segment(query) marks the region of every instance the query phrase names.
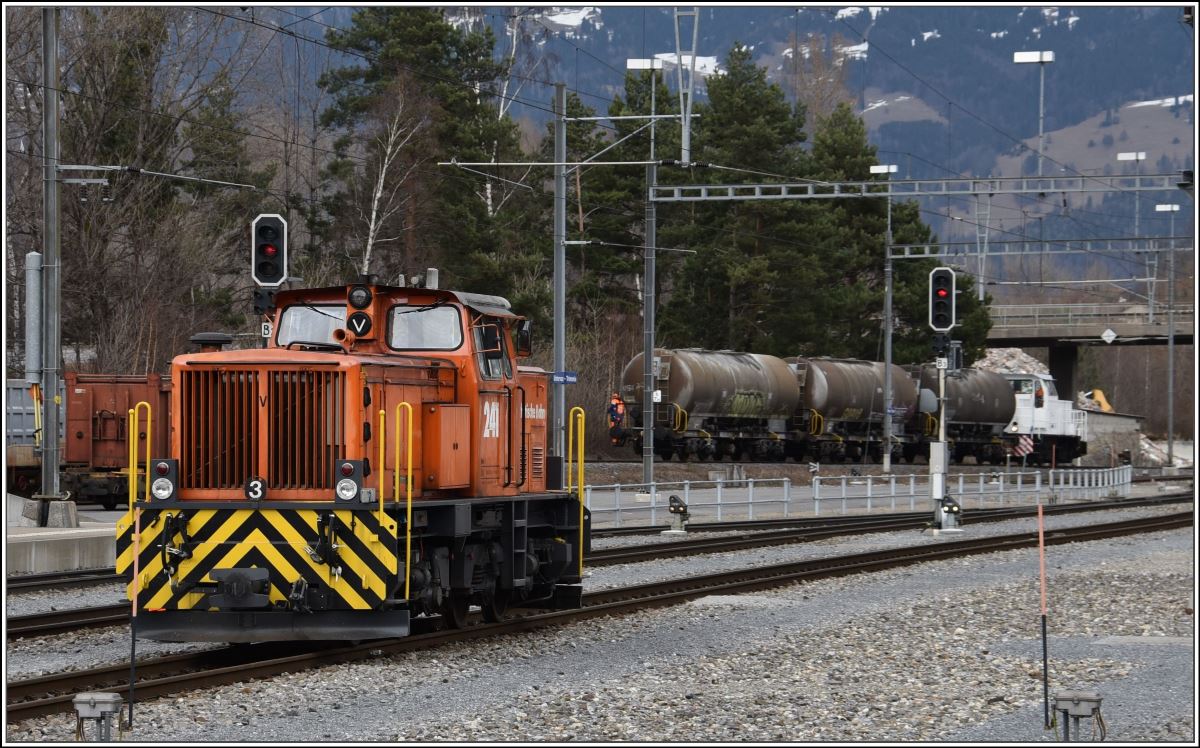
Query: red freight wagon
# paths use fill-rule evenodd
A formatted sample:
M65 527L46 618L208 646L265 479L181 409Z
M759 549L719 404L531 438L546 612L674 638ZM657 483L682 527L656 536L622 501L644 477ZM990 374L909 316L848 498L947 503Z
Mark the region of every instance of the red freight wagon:
M66 425L64 437L62 491L70 491L74 499L97 501L109 509L125 501L128 494L127 467L129 463L128 444L128 411L143 400L151 405L151 454L164 454L170 439L170 378L158 374L134 375L83 374L66 371ZM141 417L140 454L145 456L146 420L144 412Z

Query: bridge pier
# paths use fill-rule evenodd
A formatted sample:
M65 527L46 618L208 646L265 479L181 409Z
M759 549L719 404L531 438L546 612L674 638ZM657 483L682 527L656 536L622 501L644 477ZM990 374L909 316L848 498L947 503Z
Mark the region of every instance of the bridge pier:
M1065 341L1057 341L1048 346L1048 366L1050 375L1054 378L1059 397L1072 402L1075 400L1074 376L1078 355L1079 344Z

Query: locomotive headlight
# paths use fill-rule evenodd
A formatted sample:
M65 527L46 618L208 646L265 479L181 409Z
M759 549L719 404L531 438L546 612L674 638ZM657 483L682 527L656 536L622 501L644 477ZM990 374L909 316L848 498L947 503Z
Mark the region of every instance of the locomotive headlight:
M356 482L351 479L347 478L338 481L335 488L336 493L339 499L347 501L354 499L358 495L359 488Z
M370 290L364 286L358 285L351 288L348 297L348 302L356 309L364 309L370 305L372 297Z
M165 500L171 497L174 492L174 486L172 481L167 478L159 478L154 480L151 486L151 492L156 499Z

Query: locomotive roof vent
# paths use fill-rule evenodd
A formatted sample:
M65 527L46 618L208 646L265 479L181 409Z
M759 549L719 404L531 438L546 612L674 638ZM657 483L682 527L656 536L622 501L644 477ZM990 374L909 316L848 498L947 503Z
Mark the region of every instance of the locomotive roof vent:
M212 332L199 333L189 338L189 342L197 345L201 352L216 351L222 350L226 346L231 344L233 339L231 334Z

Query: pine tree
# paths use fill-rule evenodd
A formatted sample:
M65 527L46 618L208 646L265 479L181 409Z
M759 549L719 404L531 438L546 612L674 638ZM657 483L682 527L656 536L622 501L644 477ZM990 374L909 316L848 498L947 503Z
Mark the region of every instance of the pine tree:
M361 130L371 111L378 108L390 89L404 78L422 90L431 110L427 113L433 124L431 141L421 146L426 153L437 153L440 160L476 161L509 158L517 153L517 130L509 118L495 116L493 87L505 66L492 60L492 32L461 31L445 21L441 9L404 7L373 7L355 11L349 29L328 31L329 43L363 57L363 63L329 72L320 82L336 99L324 116L325 122L345 128L346 135L338 145L345 158L331 166L330 173L342 181L344 188L328 203L334 219L327 238L345 234L337 219L349 213L350 183L357 177L352 157L362 153ZM441 267L448 285L497 293L496 281L503 277L487 201L485 177L428 163L416 170L406 188L409 200L402 215L396 217L403 241L382 260L389 273L399 271L418 272L429 264Z

